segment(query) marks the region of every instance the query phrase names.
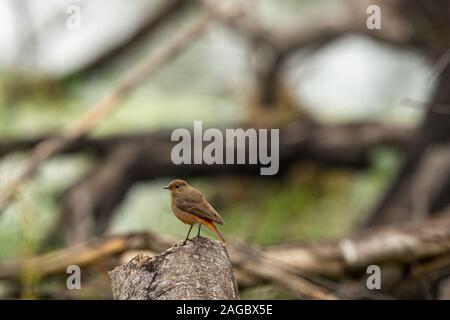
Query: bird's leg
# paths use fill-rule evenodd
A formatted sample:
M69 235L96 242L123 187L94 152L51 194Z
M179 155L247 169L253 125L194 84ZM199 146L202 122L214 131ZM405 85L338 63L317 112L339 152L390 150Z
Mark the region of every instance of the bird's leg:
M193 227L193 225L191 225L185 240L184 239L183 245L185 245L187 240L188 240L191 230Z
M198 232L197 237L200 237L201 225L199 222Z

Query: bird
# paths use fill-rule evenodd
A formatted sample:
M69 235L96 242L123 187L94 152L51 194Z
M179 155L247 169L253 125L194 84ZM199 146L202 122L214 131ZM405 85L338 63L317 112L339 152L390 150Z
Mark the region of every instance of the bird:
M169 189L171 196L171 208L176 217L182 222L190 225L188 233L183 243L183 246L189 238L190 232L195 224L199 225L197 236L200 236L200 230L202 225L203 225L210 229L225 245L226 241L215 225L215 223L222 225L225 223L222 218L218 213L209 203L205 197L200 191L189 185L186 181L179 179L174 179L163 189Z

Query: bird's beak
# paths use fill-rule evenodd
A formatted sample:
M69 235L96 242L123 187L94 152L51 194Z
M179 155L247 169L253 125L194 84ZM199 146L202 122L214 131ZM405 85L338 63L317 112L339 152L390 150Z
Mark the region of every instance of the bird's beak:
M170 189L168 188L170 187L167 186L163 187L163 189Z

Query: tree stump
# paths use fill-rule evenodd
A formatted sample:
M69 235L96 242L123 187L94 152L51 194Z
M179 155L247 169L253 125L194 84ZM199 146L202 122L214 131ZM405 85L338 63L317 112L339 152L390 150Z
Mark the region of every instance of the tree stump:
M231 263L225 247L218 241L201 237L195 237L184 245L180 242L157 256L153 257L138 255L126 264L118 267L109 272L114 299L119 300L160 300L181 299L186 300L209 299L239 299L239 294Z

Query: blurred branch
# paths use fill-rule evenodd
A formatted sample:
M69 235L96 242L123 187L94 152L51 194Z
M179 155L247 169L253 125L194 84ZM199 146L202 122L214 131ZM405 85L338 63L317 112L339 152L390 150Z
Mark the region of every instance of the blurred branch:
M404 127L397 125L393 126L373 121L362 121L339 125L308 124L299 119L291 122L290 124L280 128L281 134L286 133L286 136L305 130L313 134L308 134L307 139L313 139L308 144L316 150L339 149L347 144L349 152L354 147L363 150L367 153L370 149L383 145L401 149L405 148L414 130L408 127ZM171 129L164 130L138 133L115 135L94 138L85 136L76 139L58 152L72 154L72 153L89 152L100 158L104 158L122 145L132 144L148 146L164 143L169 143L170 139ZM33 138L15 138L0 140L0 158L5 156L10 153L26 151L35 147L44 141L51 139L52 135L44 135L44 136ZM349 160L348 165L356 164L358 161ZM330 151L330 163L333 156L339 155L333 155ZM357 140L355 141L350 141L349 137ZM350 154L360 153L355 151ZM349 159L353 156L348 155ZM305 149L305 153L309 152Z
M31 273L34 277L39 278L59 274L65 274L66 270L69 265L77 265L82 268L94 265L100 261L119 255L131 250L143 249L158 253L170 248L175 241L174 239L160 236L149 232L110 236L92 240L87 242L62 249L39 256L34 257L21 261L13 261L0 264L0 279L17 279L26 273ZM332 299L334 295L324 292L322 289L306 280L282 270L274 270L272 266L263 261L258 263L258 267L252 269L252 276L265 280L273 281L281 287L286 289L298 297L305 297L319 299Z
M69 265L78 265L80 268L92 265L100 261L120 254L126 251L136 249L153 248L157 253L170 247L170 243L169 238L161 237L151 233L135 233L132 234L108 236L98 239L94 239L87 242L78 244L62 249L57 250L38 256L18 261L13 261L0 264L0 279L17 279L25 273L29 272L35 277L39 278L56 274L64 274Z
M109 225L111 214L118 204L119 205L128 190L136 179L134 167L141 157L141 152L138 144L130 143L132 144L122 144L106 157L85 176L67 190L63 196L63 203L62 214L59 225L66 231L65 236L69 243L75 243L87 239L94 234L100 234L104 232Z
M151 135L145 138L129 141L109 154L105 159L97 165L97 169L88 174L66 192L64 199L64 206L63 223L66 227L66 234L75 235L86 234L89 230L101 233L108 227L111 214L131 186L138 181L174 176L181 177L230 175L259 173L260 165L206 165L174 165L170 157L171 151L175 143L171 141L169 132L165 137L158 139ZM379 146L394 146L400 148L407 143L411 130L365 122L342 126L329 126L306 124L302 120L298 120L280 129L280 175L288 171L291 166L299 161L312 161L329 166L366 167L370 162L370 151ZM90 223L85 231L79 231L84 227L74 221L86 221ZM80 216L71 215L79 211L85 219ZM125 152L119 150L123 147ZM73 238L79 240L79 236Z
M450 142L428 146L423 152L417 161L416 168L408 174L407 184L401 186L399 190L394 193L389 194L389 197L397 197L395 206L386 206L386 199L379 203L380 208L384 208L368 220L367 225L380 225L412 219L419 221L423 219L437 211L450 205ZM405 196L406 189L408 189L408 196Z
M234 1L201 0L204 6L213 14L233 30L247 38L252 45L253 61L259 105L272 108L277 100L277 91L282 88L280 75L286 62L292 55L300 50L309 47L314 52L334 40L342 36L352 34L359 34L387 44L402 47L413 46L413 34L408 26L398 15L395 4L378 3L382 7L383 17L383 28L379 30L369 30L366 25L366 20L368 16L366 12L368 6L372 3L362 0L352 0L346 1L343 7L330 6L320 11L320 14L303 14L295 26L287 28L280 28L276 26L268 27L259 19Z
M418 272L422 275L439 270L450 268L448 257L450 250L450 215L443 216L418 224L407 223L402 225L380 228L352 236L329 241L301 244L290 244L274 246L259 250L231 239L227 250L236 272L238 281L244 281L248 287L253 282L267 281L294 294L298 297L334 298L322 288L310 281L310 277L328 277L345 281L356 275L364 275L366 267L373 264L382 265L417 266L410 275L400 272L399 277L415 276ZM109 236L20 261L13 261L0 264L0 279L16 279L25 272L34 272L34 276L41 277L64 273L68 265L75 264L81 267L87 267L111 256L117 256L131 250L142 249L157 253L165 250L174 243L174 239L160 236L151 232ZM250 275L249 279L244 279L246 275ZM440 262L432 264L432 260Z
M84 137L67 146L62 152L90 152L98 157L99 163L86 175L67 190L63 196L63 212L58 230L63 226L69 239L78 240L87 239L88 235L98 234L106 230L113 211L123 198L130 187L138 181L154 179L160 177L175 176L182 177L250 174L259 172L260 165L174 165L170 158L171 150L175 143L170 140L171 130L164 130L146 133L123 135L100 138L90 138ZM379 146L389 146L401 149L406 146L413 130L397 126L391 126L374 122L360 122L343 125L326 125L307 123L300 119L280 128L280 171L285 173L290 166L300 161L310 161L329 166L339 166L361 168L370 164L370 152ZM0 143L0 156L19 148L31 147L40 140L21 142Z
M366 25L366 20L368 16L366 12L368 6L375 1L365 0L350 0L345 2L344 7L339 10L332 6L321 10L320 14L305 15L297 25L286 29L268 28L254 16L239 6L226 1L208 0L201 0L205 7L218 17L226 24L256 43L265 42L280 52L288 53L316 43L330 41L342 35L352 33L358 33L389 44L404 46L413 45L413 35L408 26L399 15L397 11L396 3L385 4L380 1L376 1L382 7L383 17L383 28L379 30L369 30Z
M450 130L450 66L448 66L440 73L437 85L423 121L412 138L407 150L405 160L381 200L375 207L367 224L371 226L404 221L411 219L411 214L415 214L415 219L420 219L435 212L441 211L450 206L450 148L449 144ZM440 51L440 47L436 46L436 50ZM449 3L444 4L450 9ZM434 42L431 46L435 46Z
M156 132L148 132L114 135L102 137L96 137L82 136L66 146L57 153L60 154L68 154L84 152L92 154L97 157L102 158L108 155L121 145L135 142L144 141L166 139L170 133L169 129ZM54 136L50 134L31 138L13 138L0 140L0 158L15 152L23 152L32 149L42 142L50 139Z
M335 300L339 297L332 293L330 289L325 286L321 286L320 282L316 283L311 280L300 273L295 271L291 266L279 263L272 259L266 257L263 251L242 244L232 240L232 244L229 248L230 259L235 266L241 273L241 277L237 277L238 281L244 281L247 287L258 284L262 281L271 283L276 286L285 290L298 299L306 299ZM245 277L246 274L250 277Z
M42 142L34 148L32 154L27 161L19 174L3 188L0 193L0 210L5 208L11 201L15 193L24 181L32 177L37 171L42 163L60 151L66 146L88 133L100 121L114 110L117 105L145 80L152 75L162 66L176 57L187 47L205 31L212 19L209 15L202 18L191 26L182 30L176 34L164 45L153 52L134 67L121 79L115 89L114 89L102 99L96 103L79 119L59 135L51 139Z
M101 68L113 61L145 38L149 36L149 35L158 31L161 25L169 22L174 16L179 15L192 3L192 0L164 0L160 6L155 11L143 24L139 26L132 35L111 49L105 52L91 61L80 70L76 72L82 72L86 71L90 72L94 69Z
M424 261L433 258L447 256L450 251L450 212L443 212L440 217L432 219L419 223L405 223L395 226L388 226L370 229L350 237L346 237L336 240L308 245L302 244L292 244L273 246L265 250L266 256L292 266L300 272L316 274L331 277L341 277L358 270L365 270L368 265L375 264L380 265L384 263L395 264L407 264Z

